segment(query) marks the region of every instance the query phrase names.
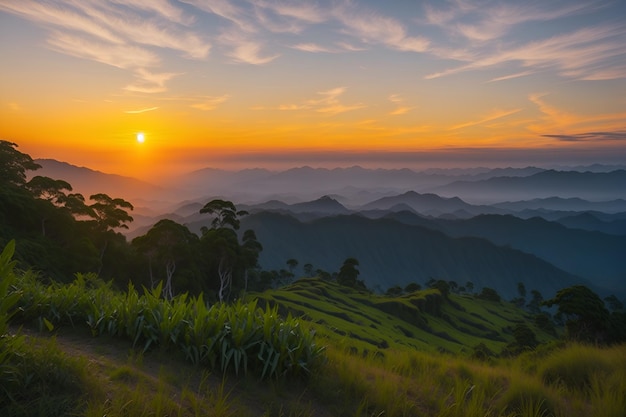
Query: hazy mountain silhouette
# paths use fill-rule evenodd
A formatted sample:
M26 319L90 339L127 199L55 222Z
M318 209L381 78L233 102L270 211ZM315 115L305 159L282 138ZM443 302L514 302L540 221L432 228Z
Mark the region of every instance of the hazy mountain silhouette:
M383 289L396 285L404 286L411 282L424 283L431 278L439 278L456 281L461 285L471 280L477 288L484 286L495 288L505 297L510 298L517 294L517 282L524 282L527 288L537 289L547 295L552 295L558 289L584 280L561 270L538 257L510 248L497 246L485 239L475 238L452 238L438 231L418 226L409 225L390 219L373 220L357 215L327 217L308 222L302 222L291 216L277 213L261 212L242 218L242 230L253 229L264 248L260 258L260 265L265 269L285 269L286 259L295 258L302 264L310 263L316 268L336 273L346 257L356 257L360 263L361 277L369 287Z
M625 259L626 237L569 228L561 224L540 218L522 219L509 215L481 215L467 220L451 220L433 219L432 222L438 224L436 228L453 237L473 236L487 239L499 245L506 245L537 256L570 273L580 276L606 288L618 290L626 290L626 263Z
M604 213L584 212L577 214L563 217L556 220L559 223L569 228L576 229L580 229L590 231L599 231L607 234L622 235L626 235L626 212L618 214L623 216L623 218L614 220L606 221L602 220L599 218Z
M404 210L407 206L419 213L427 215L435 216L456 213L460 216L463 210L463 216L468 217L479 214L488 213L504 213L504 210L488 206L475 206L467 203L458 197L444 198L432 193L422 194L412 191L410 191L403 194L390 197L384 197L362 206L359 210L382 210L399 211L398 208Z
M576 197L589 200L602 201L626 198L626 170L618 170L606 173L601 173L549 170L526 177L496 177L480 181L457 181L443 186L435 187L431 191L443 196L458 196L468 201L488 203L535 198L543 198L554 197L571 198Z
M38 175L66 181L73 187L73 191L83 194L87 200L90 195L97 193L104 193L108 194L112 197L120 197L128 200L147 199L152 199L167 191L163 188L134 178L100 172L84 167L80 167L52 159L36 159L35 162L41 165L41 169L29 172L30 177Z
M530 200L517 201L513 202L506 202L491 204L495 207L517 212L529 209L535 210L540 209L559 211L574 211L578 212L591 211L599 211L607 213L611 213L626 212L626 200L620 199L605 201L589 201L579 198L570 198L551 197L547 198L538 198Z

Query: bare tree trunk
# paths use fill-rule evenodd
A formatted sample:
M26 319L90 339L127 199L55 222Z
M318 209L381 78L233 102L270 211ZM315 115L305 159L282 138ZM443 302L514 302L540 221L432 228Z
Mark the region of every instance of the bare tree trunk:
M223 302L225 297L225 292L228 287L229 290L232 282L232 269L226 265L227 262L224 256L220 261L218 272L220 280L220 287L218 295L220 302Z
M174 273L176 269L176 264L174 260L169 260L166 264L166 282L164 290L164 296L171 300L173 297L172 282L172 278Z

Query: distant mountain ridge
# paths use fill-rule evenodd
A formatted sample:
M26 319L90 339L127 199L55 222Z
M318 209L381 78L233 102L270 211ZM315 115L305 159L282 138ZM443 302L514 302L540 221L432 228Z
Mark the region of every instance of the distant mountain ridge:
M80 167L52 159L37 159L34 161L43 167L34 171L29 172L29 178L38 175L66 181L73 187L73 191L81 193L88 199L90 195L98 193L105 193L115 198L119 197L133 201L137 199L151 199L160 194L165 194L167 190L156 185L130 177L104 173L84 167Z
M457 196L470 201L480 201L487 203L516 200L531 198L547 198L551 197L572 198L581 198L594 201L602 201L626 198L626 170L618 170L605 173L548 170L526 177L495 177L479 181L456 181L446 185L434 187L431 191L442 196Z
M525 282L528 288L535 288L550 295L559 289L585 280L563 271L537 257L509 248L497 246L485 239L475 238L452 238L441 232L388 219L373 220L356 215L326 217L307 222L302 222L291 216L276 213L262 212L242 218L242 229L254 229L264 249L260 257L260 264L265 269L284 269L286 260L293 257L303 264L308 263L330 272L337 271L346 257L356 257L360 263L361 277L370 288L385 289L394 285L404 286L411 282L423 283L432 277L458 281L459 285L471 280L477 287L489 286L496 289L509 299L517 294L517 282Z

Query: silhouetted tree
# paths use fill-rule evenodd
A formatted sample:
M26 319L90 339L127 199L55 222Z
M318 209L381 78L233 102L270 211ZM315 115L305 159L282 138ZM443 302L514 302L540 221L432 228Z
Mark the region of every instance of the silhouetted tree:
M37 170L42 166L34 162L30 156L17 150L18 145L14 143L3 140L0 140L0 185L4 185L23 186L26 182L26 171Z
M312 264L311 263L307 263L303 265L303 268L306 276L308 277L312 277L314 268Z
M287 260L286 263L288 265L290 273L293 275L295 275L295 269L298 265L299 262L295 259L293 258L291 258Z
M421 285L417 283L413 282L408 284L407 284L405 288L404 289L405 292L410 293L412 293L421 290Z
M145 235L135 238L132 243L137 248L140 253L144 253L148 259L151 284L154 286L154 279L152 267L153 260L159 262L164 269L165 273L165 281L163 289L164 296L170 299L174 297L173 280L173 276L177 269L178 263L185 260L193 259L193 251L198 242L198 236L194 234L185 226L168 219L163 219L156 223Z
M483 287L480 293L476 296L477 298L489 301L499 302L501 301L501 297L500 296L495 289L487 287Z
M345 259L343 264L337 276L337 282L342 285L354 288L356 287L359 273L361 272L356 268L359 264L358 259L350 257Z
M557 304L558 310L557 315L565 318L566 337L579 341L585 341L598 343L606 341L609 322L609 313L600 297L584 285L576 285L558 291L554 298L544 301L543 304L549 307Z

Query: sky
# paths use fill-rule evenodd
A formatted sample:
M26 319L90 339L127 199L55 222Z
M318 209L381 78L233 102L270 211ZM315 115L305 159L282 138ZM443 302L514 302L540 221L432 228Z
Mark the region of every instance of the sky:
M305 165L324 167L359 165L369 167L551 166L626 163L626 1L543 1L277 0L0 0L0 139L11 141L34 158L52 158L106 172L146 179L159 178L206 167L233 169L260 167L279 169Z

